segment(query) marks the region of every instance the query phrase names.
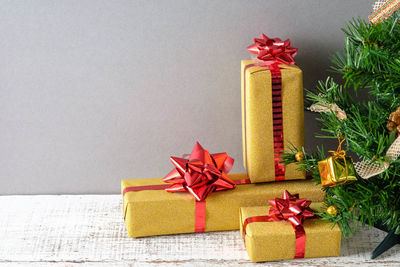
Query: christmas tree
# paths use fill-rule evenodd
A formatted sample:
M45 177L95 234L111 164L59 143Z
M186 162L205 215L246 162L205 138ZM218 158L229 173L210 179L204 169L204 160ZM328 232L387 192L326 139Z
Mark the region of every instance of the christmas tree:
M395 12L385 20L376 24L360 19L355 19L348 23L343 31L346 37L344 51L336 54L332 60L332 70L342 75L343 79L342 85L330 77L325 81L319 81L316 92L307 91L307 100L311 102L311 110L320 112L321 133L316 137L325 138L332 138L344 140L343 148L333 153L335 158L340 160L346 169L346 176L352 164L351 160L345 159L344 154L349 155L357 162L354 167L358 171L354 182L346 179L343 183L339 183L324 187L326 194L325 202L327 210L319 211L319 216L339 225L345 238L350 236L360 224L374 226L380 225L389 231L400 234L400 159L396 159L400 151L400 144L396 146L396 139L400 132L400 72L400 26L399 13ZM316 181L321 182L321 175L318 163L331 155L321 146L312 153L308 153L302 148L294 148L283 155L284 164L296 163L302 169L311 174ZM364 95L368 95L367 101ZM389 156L388 150L392 152Z

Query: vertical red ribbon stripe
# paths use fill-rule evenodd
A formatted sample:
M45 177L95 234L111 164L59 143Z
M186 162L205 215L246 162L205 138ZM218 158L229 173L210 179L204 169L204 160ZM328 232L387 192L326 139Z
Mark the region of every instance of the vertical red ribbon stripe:
M195 232L203 232L205 231L206 217L206 202L205 200L201 201L197 201L196 199L195 204ZM248 179L242 179L240 180L233 180L233 182L237 185L248 184L252 182Z
M296 240L295 251L295 258L304 258L305 253L306 235L304 228L302 225L294 226L293 224L293 226L295 233Z
M282 155L284 146L283 129L283 124L282 101L282 85L281 72L277 64L273 64L268 66L271 73L272 85L272 106L273 128L274 154L275 180L278 181L285 180L285 168L284 164L280 162Z
M248 170L247 142L247 133L246 104L246 73L247 69L255 66L266 67L270 70L271 76L272 86L272 108L273 130L274 158L275 181L285 180L285 168L284 164L280 162L282 156L281 154L284 148L283 127L282 97L282 84L281 73L280 69L277 64L267 64L262 62L258 62L260 63L250 64L245 66L243 76L244 74L244 88L243 92L244 104L244 126L244 147L245 165Z
M206 215L206 202L205 200L201 201L197 201L196 199L195 204L195 232L203 232L205 231Z

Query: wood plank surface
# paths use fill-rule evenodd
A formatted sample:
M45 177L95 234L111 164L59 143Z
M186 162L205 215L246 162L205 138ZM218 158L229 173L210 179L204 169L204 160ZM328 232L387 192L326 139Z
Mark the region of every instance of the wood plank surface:
M128 238L122 216L121 197L117 195L71 195L51 196L44 195L40 196L0 196L0 266L144 266L212 266L216 265L231 266L371 266L400 266L400 245L396 246L375 260L370 260L370 254L384 237L385 233L376 229L363 228L353 237L346 242L342 241L341 257L295 260L257 264L253 264L249 261L244 245L237 231L151 237L134 239Z

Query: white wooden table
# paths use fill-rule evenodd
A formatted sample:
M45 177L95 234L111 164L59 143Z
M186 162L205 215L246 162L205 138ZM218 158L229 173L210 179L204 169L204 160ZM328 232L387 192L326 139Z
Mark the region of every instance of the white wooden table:
M295 260L257 264L250 263L242 241L237 231L153 237L134 239L128 238L122 216L121 199L120 195L63 195L61 196L0 196L0 266L45 266L49 265L64 266L127 266L211 266L215 265L240 266L356 266L360 265L375 266L400 266L400 245L396 246L375 260L370 260L370 253L384 237L385 233L375 229L363 229L347 242L342 243L341 257Z

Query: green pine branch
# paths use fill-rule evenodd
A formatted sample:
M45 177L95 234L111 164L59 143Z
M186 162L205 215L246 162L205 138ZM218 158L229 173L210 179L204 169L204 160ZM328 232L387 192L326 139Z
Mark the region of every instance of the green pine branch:
M366 159L374 159L381 162L387 160L385 153L396 137L396 131L390 132L385 128L390 114L400 106L400 30L399 13L395 12L391 17L376 25L372 25L368 22L361 19L354 19L347 24L347 28L343 30L346 37L344 52L335 54L332 59L332 70L341 74L344 80L344 85L340 85L331 78L318 82L315 92L308 91L306 98L309 103L326 103L335 104L346 112L347 118L340 120L333 112L321 113L318 119L321 126L321 132L316 135L320 138L337 138L339 134L346 138L344 148L348 154L353 155L355 161ZM359 225L373 225L379 222L383 223L390 229L396 229L396 233L400 233L400 159L391 163L389 168L384 172L369 179L363 179L358 176L358 181L337 186L323 188L326 193L325 206L335 206L338 211L337 215L330 215L322 210L317 213L323 218L339 225L345 237L351 236ZM282 159L285 164L297 164L300 169L306 171L316 182L320 184L320 176L317 163L328 156L323 147L317 147L317 152L309 154L302 148L292 148L285 152ZM304 152L304 160L299 162L295 161L295 155L300 151ZM360 100L359 95L369 94L368 100ZM335 147L328 150L336 150Z

